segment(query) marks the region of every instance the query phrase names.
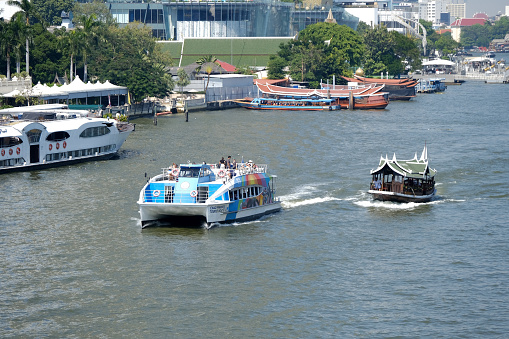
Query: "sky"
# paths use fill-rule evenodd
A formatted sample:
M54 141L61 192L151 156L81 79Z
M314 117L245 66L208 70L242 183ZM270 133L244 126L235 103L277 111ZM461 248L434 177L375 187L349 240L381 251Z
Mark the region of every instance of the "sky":
M486 13L489 17L496 15L499 11L505 14L505 6L509 6L509 0L465 0L466 6L466 10L467 18L471 18L475 13L482 12Z

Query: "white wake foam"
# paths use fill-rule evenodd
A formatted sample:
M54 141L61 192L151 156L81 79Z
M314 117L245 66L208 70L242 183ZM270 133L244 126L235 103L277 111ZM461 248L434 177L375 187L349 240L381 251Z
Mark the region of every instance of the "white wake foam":
M332 201L339 201L342 199L331 197L316 197L318 198L314 198L303 200L290 200L282 201L282 206L285 208L293 208L308 205L318 204L320 203Z

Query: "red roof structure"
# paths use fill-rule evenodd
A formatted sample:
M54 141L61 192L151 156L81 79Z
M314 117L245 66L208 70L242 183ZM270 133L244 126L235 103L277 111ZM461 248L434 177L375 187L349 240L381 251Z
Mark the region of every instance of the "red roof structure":
M216 61L220 66L223 69L227 72L234 73L236 71L236 67L226 62L222 61L218 59Z
M486 19L482 18L465 18L461 19L458 19L451 24L451 27L468 27L477 24L484 25L486 21Z
M451 29L440 29L436 31L436 33L441 34L447 33L447 32L451 33Z
M482 19L489 20L489 16L485 13L478 13L474 14L473 18L478 19Z

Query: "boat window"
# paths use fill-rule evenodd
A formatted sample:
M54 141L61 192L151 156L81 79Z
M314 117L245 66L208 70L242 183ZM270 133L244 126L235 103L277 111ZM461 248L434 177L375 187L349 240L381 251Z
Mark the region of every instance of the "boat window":
M5 148L15 146L20 144L24 141L18 137L2 137L4 138L0 138L0 148Z
M59 132L54 132L49 134L46 139L48 141L60 141L68 139L70 136L68 132L64 131L57 131Z
M25 162L24 158L14 158L12 159L0 160L0 167L8 167L12 166L21 165Z
M199 177L200 169L202 168L195 168L181 167L179 174L180 177L195 178Z
M97 126L95 127L91 127L84 129L80 135L81 138L95 137L102 136L110 133L110 129L106 126Z
M39 142L41 133L42 131L37 129L33 129L27 132L27 136L29 140L29 143L35 143Z

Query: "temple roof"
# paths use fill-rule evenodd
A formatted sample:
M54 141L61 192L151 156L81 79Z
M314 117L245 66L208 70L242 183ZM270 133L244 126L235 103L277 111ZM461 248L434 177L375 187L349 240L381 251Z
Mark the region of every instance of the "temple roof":
M398 174L405 177L412 178L423 178L427 176L431 177L435 177L437 170L429 168L429 165L427 157L427 149L425 145L421 157L417 159L417 153L412 159L408 160L397 160L395 153L392 159L389 159L387 154L385 158L381 156L379 164L376 169L371 171L371 175L382 173L386 174L393 173Z

